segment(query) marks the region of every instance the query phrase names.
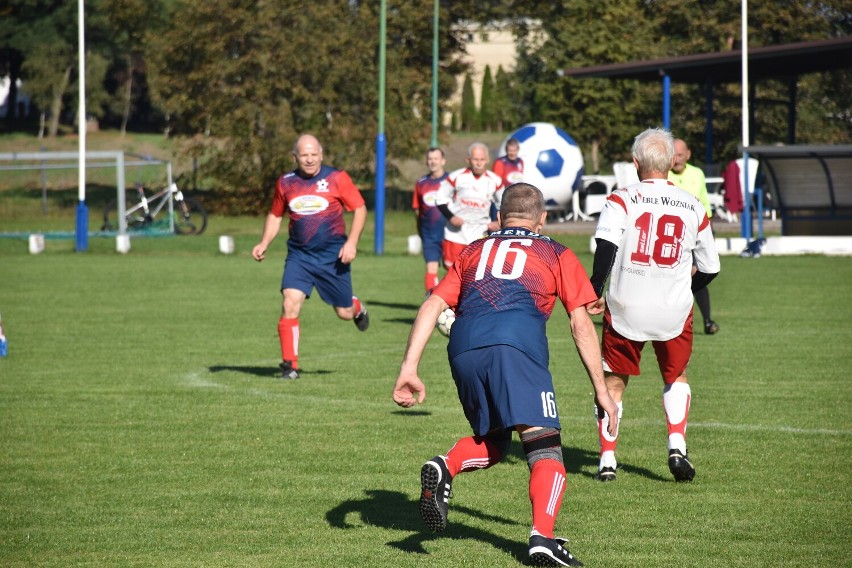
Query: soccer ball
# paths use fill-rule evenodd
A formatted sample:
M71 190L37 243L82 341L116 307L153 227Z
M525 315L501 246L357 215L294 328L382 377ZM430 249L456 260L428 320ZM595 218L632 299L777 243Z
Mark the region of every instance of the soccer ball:
M524 161L523 182L532 184L540 189L548 206L560 206L567 209L573 192L581 189L584 172L584 162L581 150L572 137L563 130L550 123L535 122L524 125L507 136L500 146L498 155L505 155L505 144L511 137L519 141L519 155Z
M441 334L449 338L451 328L456 318L454 311L451 308L447 308L439 314L436 324L436 327Z

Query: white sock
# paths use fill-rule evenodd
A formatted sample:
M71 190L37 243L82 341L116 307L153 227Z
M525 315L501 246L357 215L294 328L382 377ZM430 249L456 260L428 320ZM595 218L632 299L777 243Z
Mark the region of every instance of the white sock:
M604 439L610 442L614 441L618 436L618 431L620 427L623 410L623 401L617 402L619 425L614 436L610 436L608 432L609 420L609 416L605 411L602 419L598 418L600 416L597 404L594 408L596 420L600 420L601 424L601 432ZM614 450L611 451L605 451L601 453L599 464L599 468L608 467L617 468Z
M688 383L680 382L676 382L665 386L663 393L663 404L668 424L672 425L676 425L685 422L688 415L691 398L691 390ZM683 433L677 432L670 433L668 437L668 450L676 449L686 454L686 445L685 440L686 424L684 423Z

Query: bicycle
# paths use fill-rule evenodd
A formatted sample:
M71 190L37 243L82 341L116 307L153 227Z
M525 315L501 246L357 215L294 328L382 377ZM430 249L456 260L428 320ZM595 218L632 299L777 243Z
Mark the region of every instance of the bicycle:
M183 195L175 182L149 197L145 193L144 186L137 181L134 185L139 198L134 201L129 194L125 196L125 217L128 230L142 230L156 228L172 231L179 235L201 235L207 227L207 212L197 200ZM118 229L118 215L117 200L113 199L105 207L102 231L114 231Z

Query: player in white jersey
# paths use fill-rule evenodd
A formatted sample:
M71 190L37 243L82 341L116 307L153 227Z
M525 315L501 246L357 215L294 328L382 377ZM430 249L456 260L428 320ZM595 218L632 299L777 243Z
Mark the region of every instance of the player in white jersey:
M491 232L499 229L499 224L491 216L491 204L499 207L503 189L502 179L487 168L489 161L489 151L487 145L476 142L469 147L467 161L468 167L452 171L441 185L436 198L436 205L448 220L445 226L442 247L442 254L446 268L450 268L461 251L467 245Z
M649 129L635 138L632 157L641 182L617 189L609 196L599 219L595 234L597 244L591 281L600 299L587 306L590 314L604 313L602 352L607 387L621 414L623 394L630 376L638 375L642 348L647 340L652 342L664 383L663 402L668 428L669 469L677 481L691 481L696 472L688 458L685 435L691 392L687 379L687 367L692 350L693 330L693 292L706 286L720 271L720 263L706 211L697 198L667 181L674 154L673 137L667 130ZM601 450L598 478L605 481L615 480L617 463L615 457L618 432L613 437L607 432L608 414L595 407ZM604 285L611 273L610 284L605 299L601 297Z

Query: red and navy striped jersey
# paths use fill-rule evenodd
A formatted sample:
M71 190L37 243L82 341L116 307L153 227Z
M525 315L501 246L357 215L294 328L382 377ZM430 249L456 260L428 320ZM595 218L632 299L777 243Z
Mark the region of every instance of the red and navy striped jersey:
M467 246L448 273L433 292L445 300L457 313L448 347L450 357L471 349L500 344L509 345L521 350L547 367L549 359L546 325L558 298L568 313L597 299L586 272L574 253L563 245L545 236L520 228L505 228Z
M284 175L278 179L270 213L282 217L286 211L290 217L289 226L288 254L305 261L319 264L335 262L339 252L347 237L344 212L355 210L365 204L363 197L346 172L324 165L317 174L309 178L302 177L297 170Z
M523 182L524 162L519 156L515 161L509 160L507 156L501 156L494 161L492 171L502 178L504 188L516 183Z
M429 175L425 175L416 181L412 198L412 208L416 210L418 215L420 230L423 235L433 236L438 240L442 239L446 219L436 205L437 192L443 182L449 174L445 173L440 177L434 178Z

